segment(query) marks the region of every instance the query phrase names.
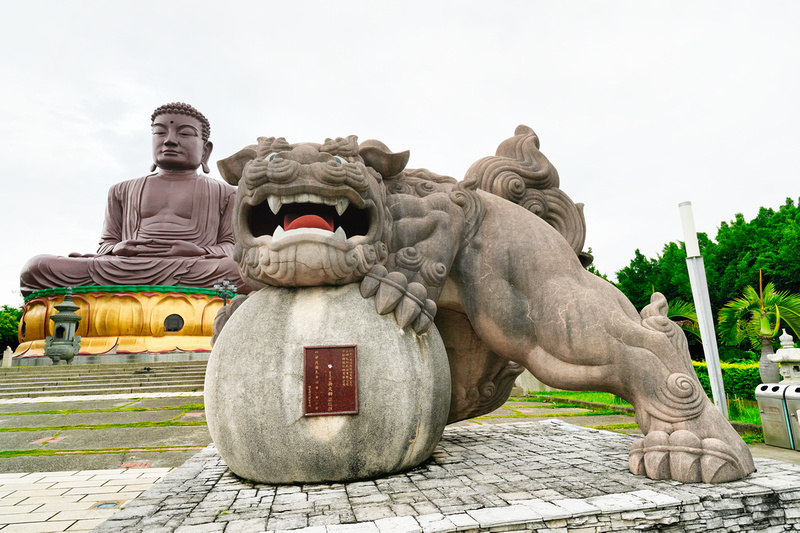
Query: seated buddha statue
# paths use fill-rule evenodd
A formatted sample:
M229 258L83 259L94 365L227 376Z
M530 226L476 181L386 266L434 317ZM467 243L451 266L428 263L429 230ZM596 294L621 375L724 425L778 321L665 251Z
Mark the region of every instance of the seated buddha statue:
M213 145L209 140L210 124L204 115L187 103L170 103L157 108L151 116L153 164L149 175L119 183L110 188L99 249L96 254L72 254L68 256L38 255L29 260L21 272L20 285L23 297L36 290L71 286L152 285L211 288L215 282L228 278L236 283L239 294L251 291L241 279L237 266L232 257L234 244L231 223L235 192L233 186L197 173L200 167L208 174L208 161Z

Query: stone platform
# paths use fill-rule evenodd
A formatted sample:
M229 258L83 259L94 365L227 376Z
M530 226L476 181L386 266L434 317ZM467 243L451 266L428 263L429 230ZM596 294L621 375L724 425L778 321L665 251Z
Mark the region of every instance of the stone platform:
M447 429L431 460L409 472L380 479L342 484L288 485L278 486L246 482L231 473L212 444L96 528L96 532L137 532L152 531L248 533L291 530L313 533L356 532L546 531L604 532L609 531L788 531L800 529L800 466L770 459L756 459L757 472L741 481L718 485L692 484L651 480L628 472L627 451L636 437L574 426L557 420Z
M210 352L213 320L224 302L211 288L147 285L114 285L110 286L77 286L71 288L73 303L78 306L77 314L82 317L75 334L81 337L80 355L89 356L108 356L119 354L122 358L102 358L88 362L130 362L147 360L123 357L132 354L179 352ZM55 306L63 302L67 287L33 291L26 299L24 312L19 327L20 344L14 352L15 364L37 364L44 356L45 338L54 334L51 316L57 313ZM30 362L15 362L26 359Z

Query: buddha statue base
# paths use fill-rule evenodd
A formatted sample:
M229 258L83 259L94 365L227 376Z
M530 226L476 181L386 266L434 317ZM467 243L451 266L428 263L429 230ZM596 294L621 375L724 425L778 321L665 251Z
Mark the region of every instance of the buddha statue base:
M81 336L81 347L78 355L127 354L181 352L210 352L213 320L224 302L212 289L168 286L135 285L73 287L73 300L80 308L75 312L82 317L75 334ZM19 326L20 343L13 357L44 357L45 338L53 335L53 325L49 317L56 312L55 307L63 301L66 287L34 291L26 300L24 313Z

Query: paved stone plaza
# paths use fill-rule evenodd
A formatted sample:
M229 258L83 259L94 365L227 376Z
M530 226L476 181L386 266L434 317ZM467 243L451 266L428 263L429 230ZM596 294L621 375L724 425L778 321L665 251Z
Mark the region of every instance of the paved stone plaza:
M91 396L0 399L0 449L17 451L0 461L0 533L27 532L90 531L122 508L140 507L139 495L150 488L165 496L180 491L191 498L146 503L156 514L130 521L132 531L170 532L218 531L227 519L226 531L264 531L268 528L315 527L326 522L330 531L476 531L501 507L502 516L522 514L523 522L493 528L524 530L530 523L530 507L542 514L542 502L567 508L571 518L543 519L535 524L558 531L612 530L609 514L600 512L605 504L596 495L630 503L637 511L625 511L625 517L635 517L653 496L643 490L671 496L683 503L666 506L668 523L677 514L689 524L661 525L663 531L704 531L717 525L716 517L733 524L745 512L755 514L735 523L744 530L784 531L793 525L791 493L796 485L783 483L800 468L800 452L758 444L750 445L760 470L749 478L747 501L715 488L698 492L705 485L683 486L689 495L673 493L675 485L631 476L626 469L626 454L632 438L596 429L641 435L631 415L609 412L608 406L568 406L516 398L490 414L449 427L434 459L421 469L369 483L294 487L245 486L238 502L215 501L217 491L242 483L224 472L204 424L202 392L96 395ZM198 484L198 465L208 466L211 477ZM168 480L166 486L158 482L174 468L181 481ZM652 527L652 521L635 519L630 527ZM645 496L643 500L619 500L621 494ZM169 517L168 525L144 524ZM138 435L135 449L128 449L133 434ZM575 506L580 504L589 513L581 517ZM209 522L208 508L214 509L215 522ZM123 514L105 527L120 525ZM136 427L145 422L165 427ZM722 511L707 506L732 506ZM179 469L199 451L201 455ZM196 436L187 442L187 431Z
M575 426L558 420L510 424L448 428L431 461L406 473L376 480L341 484L278 486L249 483L232 475L212 444L96 528L96 532L216 532L237 533L294 530L310 533L365 532L526 531L747 531L786 531L800 529L800 466L767 459L757 459L757 472L742 481L716 485L656 481L628 473L627 450L636 437Z
M15 473L0 473L0 533L41 533L90 531L114 514L127 502L135 498L167 474L171 468L140 468L141 465L131 464L131 468L121 468L97 470Z

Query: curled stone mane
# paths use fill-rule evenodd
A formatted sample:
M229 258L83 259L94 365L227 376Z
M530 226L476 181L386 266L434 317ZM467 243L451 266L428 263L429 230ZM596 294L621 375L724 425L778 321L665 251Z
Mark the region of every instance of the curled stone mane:
M200 121L202 125L202 140L207 141L210 136L210 123L206 117L198 110L189 104L178 102L174 102L172 103L165 104L155 109L151 117L151 123L154 122L155 118L161 115L169 113L181 114L193 117Z
M562 234L576 253L580 253L584 244L585 236L585 222L583 214L583 204L575 204L559 187L559 177L555 168L539 150L539 138L531 128L521 125L515 131L515 136L501 143L494 156L482 158L471 166L466 174L469 180L476 182L476 187L506 199L521 206L540 217Z
M466 225L462 237L463 242L468 242L476 235L486 212L484 204L476 192L477 186L477 181L473 179L465 179L459 183L450 193L450 197L455 203L461 207L464 212Z

